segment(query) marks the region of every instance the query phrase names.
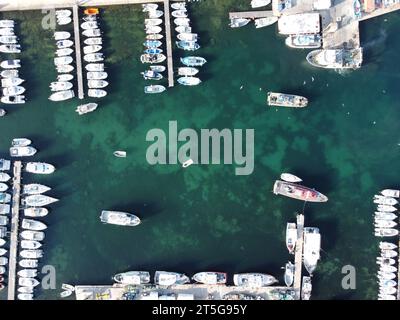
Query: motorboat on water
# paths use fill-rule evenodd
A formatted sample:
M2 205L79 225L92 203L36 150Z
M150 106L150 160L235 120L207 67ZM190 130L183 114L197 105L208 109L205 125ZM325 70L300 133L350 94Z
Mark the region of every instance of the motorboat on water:
M37 269L23 269L19 271L18 270L17 275L20 277L34 278L37 277L38 274Z
M122 158L125 158L127 155L126 151L118 150L119 151L114 151L113 154L114 156Z
M199 283L210 285L225 284L227 281L227 274L223 272L200 272L193 275L192 280L193 280Z
M383 196L395 198L399 198L400 196L400 190L389 189L385 189L381 191L381 193Z
M297 238L297 228L296 223L287 223L286 232L286 245L288 250L290 254L294 254Z
M302 281L301 298L303 300L309 300L311 296L312 288L311 277L305 276L303 276Z
M380 287L380 292L388 295L391 294L395 294L397 292L397 288L391 287Z
M87 45L102 45L102 38L100 37L91 37L93 38L88 38L84 40L84 44Z
M291 35L285 39L285 44L288 46L292 48L320 48L322 44L322 39L321 35L317 34L307 35L300 34L302 35Z
M71 10L67 9L59 9L61 10L56 10L56 15L58 18L69 17L70 17L72 13Z
M81 24L81 28L85 30L92 29L98 29L99 25L98 27L97 19L96 21L86 21Z
M292 174L288 173L282 173L280 176L281 180L288 182L294 183L301 182L302 182L302 179Z
M5 255L8 251L6 249L2 248L0 248L0 256L1 256ZM7 218L5 217L1 217L0 215L0 218Z
M56 67L59 74L60 73L69 73L73 71L74 70L74 66L70 65L60 65Z
M397 257L398 253L394 250L381 250L381 257L384 258L392 258Z
M9 221L9 218L5 216L0 216L0 224L1 226L5 226L8 225Z
M205 64L207 62L205 58L193 56L189 56L180 59L182 63L186 66L190 67L201 66Z
M36 231L41 231L47 229L47 226L42 222L31 219L24 218L22 221L22 228L24 229Z
M41 283L37 280L33 278L31 278L19 277L18 282L19 285L22 286L31 287L35 287Z
M281 93L273 92L268 92L267 95L267 102L269 106L293 107L299 108L306 107L308 104L308 99L302 96L290 94Z
M118 283L129 285L137 285L146 284L150 282L150 273L146 271L131 271L127 272L121 273L115 275L113 278L114 281Z
M6 182L10 180L11 178L11 177L8 173L2 172L0 172L0 182Z
M161 32L162 30L163 29L159 26L146 26L145 29L146 34L157 34Z
M17 96L22 94L27 90L24 87L20 86L10 86L12 87L7 87L3 88L3 95L6 96Z
M5 45L0 45L0 52L3 53L20 53L21 51L21 46L18 44L3 44Z
M21 95L16 95L18 96L7 96L1 97L1 102L5 104L24 104L25 102L25 96Z
M375 195L374 198L373 202L377 204L388 205L395 206L398 202L395 198L382 196L383 195Z
M147 40L142 44L146 47L151 48L157 48L161 46L162 44L162 42L158 40Z
M85 56L86 54L95 53L101 50L102 48L102 46L100 45L87 45L89 46L84 46L83 49Z
M151 10L153 11L149 11L148 18L153 19L159 18L163 16L163 11L159 10Z
M182 41L196 41L198 40L198 36L197 33L179 33L177 36L178 39Z
M181 17L179 18L175 18L174 21L175 25L180 26L190 26L190 20L189 18Z
M20 287L16 290L20 293L32 293L34 292L34 288L32 287Z
M244 18L234 18L230 20L230 22L229 26L232 28L237 28L242 27L246 25L250 22L250 19Z
M142 4L142 11L145 12L150 12L156 10L157 10L158 6L158 4L150 3L145 3L147 4Z
M59 49L63 49L72 47L74 43L72 42L74 41L70 40L66 39L68 40L58 40L56 43L57 48Z
M164 86L160 85L149 85L144 87L144 92L147 93L151 94L164 92L167 89Z
M87 72L87 79L90 80L102 80L107 78L108 76L107 72L91 71L89 72Z
M182 85L189 86L193 86L197 85L201 83L201 80L199 78L190 76L184 76L186 77L181 77L177 79L177 82Z
M290 287L293 283L294 279L295 267L295 265L291 262L290 261L285 264L285 269L284 280L287 287Z
M38 266L38 260L36 259L23 259L19 261L19 266L21 266L23 268L37 268ZM24 230L23 232L25 232Z
M65 40L70 38L71 37L71 33L66 31L58 31L54 32L54 38L56 41L61 40Z
M270 275L261 273L243 273L241 274L234 274L233 279L235 286L245 287L258 288L272 285L273 284L278 282L278 280L274 277Z
M400 233L399 232L397 229L387 228L375 228L374 232L375 234L375 236L382 237L391 237L396 236Z
M9 36L0 36L0 43L7 44L15 44L19 41L18 40L17 36L13 35Z
M23 185L22 192L24 194L28 194L32 195L37 194L41 194L51 190L51 188L45 185L34 183L33 184L29 184Z
M24 198L23 201L26 205L30 206L39 207L45 206L58 201L58 199L48 196L40 194L36 195L30 195Z
M187 16L187 10L185 9L178 9L180 10L175 10L171 12L172 17L177 18L186 18Z
M19 70L15 69L9 69L1 71L0 75L2 76L0 77L7 78L14 78L19 77Z
M0 257L0 266L4 266L8 264L8 258L6 257Z
M104 57L102 53L96 52L98 53L92 53L84 55L84 60L87 62L99 62L104 60Z
M396 278L396 274L393 272L387 272L379 271L377 272L378 278L383 279L387 279L391 280Z
M4 19L0 20L0 28L14 28L14 22L15 24L14 20L7 19Z
M61 74L57 76L57 82L59 82L70 81L74 79L74 76L70 74Z
M200 46L197 42L193 41L184 41L180 40L182 41L177 41L176 44L179 49L182 49L188 51L194 51L199 49L200 47Z
M4 246L6 244L6 240L2 238L0 238L0 247Z
M1 80L2 87L6 87L17 86L23 83L26 80L24 80L20 78L14 77L16 78L6 78Z
M393 221L385 220L383 220L375 218L375 221L374 226L377 228L392 228L398 225L397 224L397 223Z
M177 2L171 3L171 8L175 10L182 10L186 8L186 4L183 0L183 2Z
M363 52L361 47L356 49L319 49L309 52L306 58L309 63L314 66L317 67L336 69L357 69L361 67L362 61Z
M160 54L164 51L162 49L156 48L148 48L144 50L144 53L147 54Z
M152 19L145 19L144 23L145 23L146 26L157 26L163 23L163 20L158 18L154 18Z
M82 32L83 35L87 37L92 37L96 38L101 36L101 32L100 29L87 29Z
M21 235L22 239L28 240L43 241L45 237L45 235L43 231L35 231L29 230L26 230L22 231L20 235Z
M381 265L379 271L385 272L388 273L393 273L397 272L397 267L388 265Z
M67 25L72 22L72 18L70 17L57 17L57 23L62 26Z
M43 250L37 250L28 249L24 250L21 250L20 253L19 253L22 258L31 259L37 259L43 257Z
M10 150L10 156L15 157L26 157L35 155L37 152L37 151L34 147L28 146L24 146L26 147L11 147Z
M393 206L389 205L383 205L379 204L377 207L378 211L383 212L394 212L398 210Z
M180 25L176 27L175 26L175 31L179 33L179 34L182 33L190 33L192 32L192 28L190 26Z
M98 105L97 103L87 103L89 104L84 104L79 106L76 108L76 112L80 115L81 115L95 111L97 109Z
M50 85L50 87L51 91L55 92L58 91L62 91L69 90L73 88L73 84L71 82L67 81L59 81L57 82L52 82Z
M90 63L85 66L85 69L90 72L103 72L104 70L104 63Z
M269 5L271 2L271 0L252 0L251 3L251 7L254 8L258 8Z
M25 170L28 172L38 174L50 174L54 172L55 171L55 167L52 165L47 163L41 162L28 162L25 167Z
M309 273L311 275L314 271L320 258L321 236L318 228L306 227L304 229L304 234L303 257L303 262L306 269Z
M29 208L25 208L24 211L24 215L27 217L43 217L48 215L49 211L47 208L43 208L39 207L40 208L35 207L31 207Z
M377 257L376 262L378 263L376 264L383 265L394 265L396 264L396 260L391 258Z
M84 10L84 14L88 16L94 15L94 16L98 14L99 14L99 9L97 8L88 8Z
M153 64L156 63L160 63L166 60L166 56L163 54L142 54L140 57L140 61L143 63L149 63Z
M191 67L179 67L178 70L178 75L185 76L192 76L196 75L199 71L197 68Z
M151 65L149 66L150 70L160 73L164 72L166 69L166 67L161 65Z
M106 96L107 94L108 93L104 90L100 89L89 89L88 92L88 96L90 97L97 98L101 98Z
M297 184L283 181L279 180L276 180L273 190L274 193L282 195L299 200L311 202L324 202L329 201L327 197L321 193L313 189Z
M9 160L4 159L0 159L0 171L9 171L11 168L11 161Z
M17 296L18 300L33 300L33 296L34 298L33 294L23 293L19 293Z
M169 286L178 284L182 284L189 283L190 281L189 277L182 273L171 272L163 271L156 271L155 274L154 278L154 282L156 285L165 286Z
M73 90L65 90L63 91L59 91L54 93L50 95L49 100L54 101L62 101L70 99L74 97L75 95Z
M8 186L8 185L2 182L0 184L0 192L2 192L7 191L9 187Z
M95 79L97 80L88 80L88 88L94 89L99 88L103 88L107 87L109 83L107 81L103 80L99 80Z
M60 56L62 57L58 57L54 58L54 63L56 66L63 65L67 65L72 63L73 62L73 58L70 56Z
M4 69L16 69L21 67L20 59L13 59L9 60L4 60L0 63L0 67Z
M393 250L397 248L397 245L393 243L381 241L379 244L379 248L382 250Z
M375 213L375 217L376 219L387 220L393 220L397 218L397 215L395 213L389 212L382 212L376 211Z
M3 27L5 28L0 28L0 35L5 36L11 36L15 35L14 30L14 28L12 27Z
M101 222L109 224L112 224L124 226L136 226L140 224L141 222L140 218L133 214L117 211L113 211L103 210L101 213L100 218Z
M4 117L7 113L5 109L1 108L0 109L0 117Z
M147 34L146 36L146 40L159 40L163 38L163 35L161 34Z
M278 17L274 16L270 17L268 17L255 19L255 26L256 28L260 28L264 27L269 26L277 22L278 21Z
M160 80L164 77L161 74L152 70L145 70L147 71L140 73L143 75L144 79L149 80Z

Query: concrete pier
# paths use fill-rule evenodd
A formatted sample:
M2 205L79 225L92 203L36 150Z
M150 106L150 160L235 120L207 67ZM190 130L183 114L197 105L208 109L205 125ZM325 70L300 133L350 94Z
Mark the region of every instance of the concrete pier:
M168 86L173 88L174 84L173 61L172 48L171 28L170 19L170 1L168 0L164 0L164 8L165 30L166 40L167 58L168 80Z
M304 236L303 238L304 220L304 216L303 214L299 214L298 216L297 214L297 238L295 250L295 270L293 287L295 292L295 299L299 301L301 294L302 269L303 251L303 244Z
M16 279L17 259L19 224L20 197L21 189L21 179L22 165L21 161L15 161L13 171L14 175L13 180L13 194L11 216L11 234L10 239L9 262L8 289L8 300L15 300Z
M73 13L74 33L75 46L76 60L77 83L78 87L78 98L83 100L84 96L83 78L82 71L82 58L81 51L80 36L79 15L78 6L74 5L72 8Z
M238 18L244 18L251 19L262 18L271 17L273 16L273 12L272 10L269 10L265 11L256 11L236 12L230 12L229 15L229 19Z

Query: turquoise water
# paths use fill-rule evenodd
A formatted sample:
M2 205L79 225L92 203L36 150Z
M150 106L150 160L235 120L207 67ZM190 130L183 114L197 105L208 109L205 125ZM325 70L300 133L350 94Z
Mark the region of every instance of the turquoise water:
M2 15L20 20L20 34L24 48L22 76L26 79L28 104L8 107L9 115L1 120L0 131L1 157L5 157L12 137L30 137L40 151L34 159L55 164L59 170L49 177L24 176L24 182L38 181L54 187L50 195L60 198L44 221L49 225L46 235L44 264L53 264L57 270L57 284L109 284L114 273L127 270L167 270L185 272L190 275L201 270L224 270L230 273L256 271L274 274L283 282L281 266L290 258L284 243L286 221L295 221L295 213L303 210L303 203L271 194L273 183L282 171L290 171L302 177L306 185L318 189L330 198L325 204L307 204L305 208L306 225L319 227L322 235L322 257L313 279L313 299L374 299L378 290L375 282L377 245L372 226L372 195L382 188L395 186L400 141L398 135L399 65L395 63L400 49L399 18L397 13L361 23L361 42L366 45L364 66L360 70L341 75L331 71L314 69L305 62L306 51L288 49L276 31L276 26L257 30L251 25L235 30L228 28L228 10L247 8L236 1L203 1L189 6L194 28L201 36L199 53L209 61L201 70L202 85L191 88L177 86L161 95L145 95L142 88L146 83L139 74L144 68L139 61L144 35L142 24L144 17L138 6L105 8L102 15L106 41L105 51L110 79L109 94L94 113L79 117L73 110L80 101L54 103L49 101L49 84L57 77L53 62L54 43L50 31L41 29L41 12L9 13ZM233 165L194 165L184 170L180 165L150 166L146 161L146 133L153 128L168 128L168 120L177 120L179 128L255 129L255 170L251 176L235 176ZM304 110L275 109L265 106L266 92L270 90L297 93L310 97L310 105ZM122 228L101 224L98 218L103 208L136 212L144 221L138 228ZM357 290L344 291L341 287L341 267L347 264L355 265L357 272ZM56 299L59 290L39 292L39 299ZM129 157L122 159L113 157L113 150L126 150ZM174 50L175 66L182 51Z

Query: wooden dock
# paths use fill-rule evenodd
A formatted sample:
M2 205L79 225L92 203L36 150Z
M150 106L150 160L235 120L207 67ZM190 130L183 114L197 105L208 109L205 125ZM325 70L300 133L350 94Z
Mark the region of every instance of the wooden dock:
M252 19L261 18L272 17L273 15L273 11L271 10L268 10L264 11L256 11L236 12L230 12L229 15L229 19L238 18L243 18Z
M297 238L295 250L295 268L294 281L293 288L295 292L295 299L300 300L301 292L302 270L303 247L303 243L304 237L303 238L304 219L304 215L302 214L298 214L297 217Z
M81 50L80 39L80 35L79 16L78 5L74 5L72 8L73 13L74 33L75 46L76 58L76 68L77 76L78 94L78 98L83 100L84 96L83 78L82 71L82 59Z
M14 175L13 180L13 193L11 217L11 234L10 239L9 262L8 289L8 300L15 300L16 276L17 261L17 257L19 226L20 195L21 189L21 183L22 161L15 161L13 171Z
M170 14L170 9L169 0L164 0L164 9L165 29L166 41L167 57L168 79L168 86L173 88L174 84L174 79L173 64L172 43L171 33Z

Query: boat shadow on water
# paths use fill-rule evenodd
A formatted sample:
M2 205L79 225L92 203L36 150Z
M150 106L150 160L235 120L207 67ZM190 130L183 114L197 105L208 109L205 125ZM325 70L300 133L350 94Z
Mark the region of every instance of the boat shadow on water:
M140 202L135 201L137 202L131 203L125 203L119 204L115 207L113 207L113 210L131 213L136 215L141 219L142 223L147 221L146 220L164 211L165 210L158 205L158 204L146 201Z

